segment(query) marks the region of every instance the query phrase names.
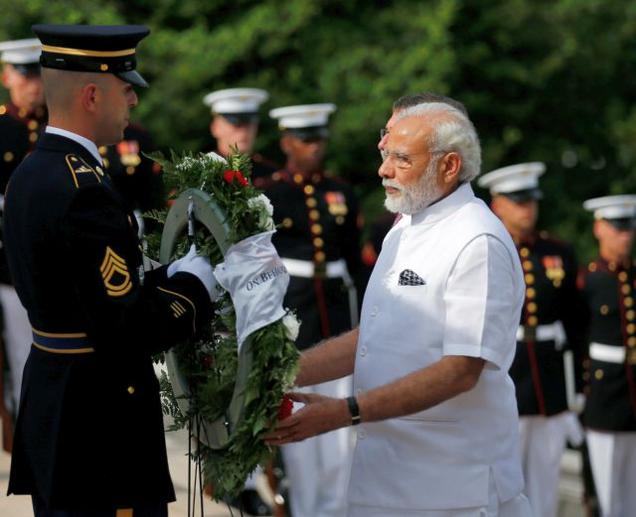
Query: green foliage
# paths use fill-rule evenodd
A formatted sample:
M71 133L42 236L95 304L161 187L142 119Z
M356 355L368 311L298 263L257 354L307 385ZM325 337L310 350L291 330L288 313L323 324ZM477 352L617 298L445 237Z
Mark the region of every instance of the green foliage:
M200 102L206 92L223 87L250 86L266 88L272 97L265 109L288 104L330 101L339 105L333 120L328 162L330 170L353 181L370 215L377 211L377 132L387 119L392 102L401 95L428 89L451 95L465 102L480 133L484 150L484 171L520 161L543 160L549 165L544 181L546 198L542 206L542 225L574 241L585 259L594 252L589 216L581 212L581 200L593 196L634 191L636 150L636 60L636 4L627 0L427 0L364 1L360 0L242 0L94 0L88 3L77 0L0 0L0 38L28 38L30 25L35 22L146 23L153 34L139 46L139 67L152 86L142 93L136 116L150 129L161 148L196 151L210 145L208 109ZM264 115L258 147L267 155L281 162L276 125Z

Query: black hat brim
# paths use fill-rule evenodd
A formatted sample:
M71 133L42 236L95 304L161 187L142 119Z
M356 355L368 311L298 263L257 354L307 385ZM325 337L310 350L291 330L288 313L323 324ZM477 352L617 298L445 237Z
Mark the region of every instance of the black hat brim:
M319 127L291 128L286 128L285 133L303 140L316 139L321 139L325 140L329 138L329 129L325 126L321 126Z
M244 112L240 113L216 113L226 119L230 123L233 125L239 125L251 123L255 123L259 121L259 114L256 112Z
M145 80L136 70L129 70L131 71L120 72L115 75L124 81L130 84L144 88L148 88L149 84Z
M622 231L627 231L636 229L636 218L626 217L627 218L622 218L604 219L609 223L616 229Z
M529 201L537 201L542 199L543 195L542 191L538 188L534 188L530 189L526 189L518 191L513 192L499 193L508 198L512 201L516 203L521 203Z

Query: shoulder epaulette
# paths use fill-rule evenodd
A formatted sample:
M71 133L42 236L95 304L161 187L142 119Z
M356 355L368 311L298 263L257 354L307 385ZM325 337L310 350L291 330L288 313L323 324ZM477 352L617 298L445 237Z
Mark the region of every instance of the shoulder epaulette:
M97 183L101 183L103 174L104 174L100 167L94 168L89 165L86 161L79 156L74 154L68 154L64 157L69 168L75 187L79 188L85 185L89 185Z

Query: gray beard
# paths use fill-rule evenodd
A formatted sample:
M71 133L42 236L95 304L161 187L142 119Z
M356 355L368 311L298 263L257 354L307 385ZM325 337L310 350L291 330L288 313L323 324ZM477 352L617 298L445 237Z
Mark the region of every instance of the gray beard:
M382 185L392 187L399 190L401 194L395 195L386 195L384 203L385 208L393 213L414 214L423 210L442 196L442 190L437 186L436 179L436 171L439 158L430 161L424 173L416 184L409 186L404 186L392 180L387 179L383 179Z

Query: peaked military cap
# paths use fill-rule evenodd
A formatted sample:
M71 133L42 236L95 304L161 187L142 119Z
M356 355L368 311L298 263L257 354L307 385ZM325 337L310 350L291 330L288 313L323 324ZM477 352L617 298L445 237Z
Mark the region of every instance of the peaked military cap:
M593 212L595 219L601 219L606 220L616 228L622 230L636 229L636 195L615 195L613 196L607 196L586 200L583 204L584 209Z
M25 75L29 73L38 73L41 68L39 63L41 52L41 46L40 41L36 38L7 41L0 43L0 62L12 65L16 70Z
M265 90L254 88L232 88L214 91L206 95L203 100L204 104L211 108L212 113L223 116L231 123L235 125L247 122L256 122L258 119L259 106L268 99L269 95Z
M329 136L328 125L329 115L336 110L336 105L331 103L320 103L322 104L299 105L276 108L269 112L270 117L278 120L280 130L290 133L300 138L326 138Z
M48 25L41 24L31 27L42 43L42 54L40 60L42 67L62 70L101 73L112 73L124 81L137 86L148 87L147 83L136 70L136 47L140 40L147 36L150 32L147 27L139 25L105 26L75 25Z
M483 188L488 188L492 195L504 195L517 203L532 200L538 200L542 198L542 193L539 187L539 183L538 178L545 173L546 168L544 163L540 162L529 162L508 166L491 171L481 176L478 181L478 185Z

